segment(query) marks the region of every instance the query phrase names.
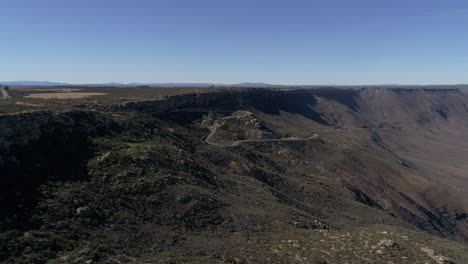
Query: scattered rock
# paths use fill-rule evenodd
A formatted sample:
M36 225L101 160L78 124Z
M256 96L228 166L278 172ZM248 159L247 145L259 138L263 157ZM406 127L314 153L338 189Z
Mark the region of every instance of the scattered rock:
M4 241L8 240L8 236L4 234L0 234L0 241Z
M92 217L95 213L95 211L90 208L86 206L84 207L80 207L76 209L76 215L79 217L87 218Z
M100 162L104 162L105 161L111 156L111 152L108 152L105 154L100 157L99 157L98 161Z
M49 239L42 239L34 241L34 243L37 247L42 248L51 248L55 246L56 244L57 243L53 240Z
M388 247L392 246L396 243L392 240L388 239L383 239L379 241L379 246L383 246Z
M433 249L425 248L427 247L422 247L421 250L422 251L428 255L431 258L438 264L443 264L445 263L450 259L444 256L435 254L434 250Z

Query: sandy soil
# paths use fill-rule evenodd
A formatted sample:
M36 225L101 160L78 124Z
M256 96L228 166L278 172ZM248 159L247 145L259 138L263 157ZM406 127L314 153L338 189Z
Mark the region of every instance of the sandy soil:
M107 95L107 93L95 93L75 92L66 92L64 93L39 93L31 94L24 97L28 98L32 98L49 99L76 99L83 98L91 96L98 96Z

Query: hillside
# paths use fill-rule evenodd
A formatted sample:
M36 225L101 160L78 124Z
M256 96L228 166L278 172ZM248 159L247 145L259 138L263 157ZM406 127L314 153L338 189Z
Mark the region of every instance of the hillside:
M159 100L113 101L104 106L37 110L0 116L0 208L0 261L7 263L339 263L468 263L468 200L464 194L468 189L468 142L468 96L457 89L328 89L301 90L245 89L174 95Z

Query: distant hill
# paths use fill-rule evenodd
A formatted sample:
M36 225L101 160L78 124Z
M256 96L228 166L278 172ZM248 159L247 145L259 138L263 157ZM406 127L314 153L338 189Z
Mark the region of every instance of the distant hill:
M0 81L0 84L14 86L67 86L71 84L57 82L41 81Z

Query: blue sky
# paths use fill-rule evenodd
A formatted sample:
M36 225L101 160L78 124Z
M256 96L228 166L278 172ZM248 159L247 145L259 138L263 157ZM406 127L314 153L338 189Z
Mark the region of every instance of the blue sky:
M75 83L122 82L208 82L215 83L266 82L280 84L395 84L468 83L468 1L432 0L321 0L291 0L287 1L261 0L31 0L0 0L0 80L45 80Z

